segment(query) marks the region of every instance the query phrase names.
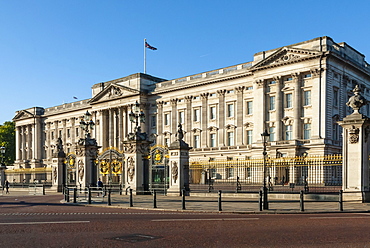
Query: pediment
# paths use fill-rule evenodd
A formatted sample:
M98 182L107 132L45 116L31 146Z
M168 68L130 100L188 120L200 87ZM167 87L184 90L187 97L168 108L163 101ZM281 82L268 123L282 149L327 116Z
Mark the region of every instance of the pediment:
M292 48L287 47L283 47L277 51L261 61L254 65L251 69L259 69L278 66L298 62L309 59L314 58L321 55L323 53L322 52L311 50Z
M22 110L18 112L13 119L14 120L18 120L22 119L33 118L34 116L34 115L26 110Z
M107 101L126 97L136 95L140 93L140 91L138 90L117 84L112 83L106 88L100 92L89 101L89 103L95 103Z

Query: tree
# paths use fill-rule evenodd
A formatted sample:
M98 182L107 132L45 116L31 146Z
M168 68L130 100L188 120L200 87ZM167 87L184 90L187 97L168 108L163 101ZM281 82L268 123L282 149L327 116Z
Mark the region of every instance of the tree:
M0 159L4 158L4 163L7 165L11 165L14 163L15 157L15 123L10 121L6 121L3 125L0 125L0 146L1 146L6 148L4 156Z

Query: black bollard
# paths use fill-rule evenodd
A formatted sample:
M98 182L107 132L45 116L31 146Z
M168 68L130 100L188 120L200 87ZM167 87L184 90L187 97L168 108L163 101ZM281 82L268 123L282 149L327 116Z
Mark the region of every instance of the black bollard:
M156 192L154 189L153 194L153 208L157 208L157 201L156 196Z
M262 201L263 197L263 192L261 189L259 192L259 211L262 211L263 209L263 199Z
M186 202L185 195L185 191L186 193L185 189L182 189L182 210L185 210L186 209L185 202Z
M92 198L91 193L91 189L89 186L88 191L88 204L91 204L92 200L91 202L91 196Z
M129 191L130 191L129 201L130 207L133 207L133 201L132 190L130 187Z
M339 211L343 211L343 190L339 190Z
M67 187L66 192L66 201L69 202L70 202L69 190Z
M122 185L120 183L119 188L119 195L122 195Z
M220 189L218 192L218 211L222 211L222 201L221 196L222 192Z
M74 188L73 191L73 203L77 203L77 188Z
M302 211L304 211L304 192L302 189L300 192L300 211L304 212Z
M111 189L108 189L108 203L107 203L110 207L111 203Z

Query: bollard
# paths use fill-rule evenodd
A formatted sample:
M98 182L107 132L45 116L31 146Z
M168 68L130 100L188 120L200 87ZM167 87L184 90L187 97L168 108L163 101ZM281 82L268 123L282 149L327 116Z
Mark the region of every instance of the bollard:
M222 192L220 189L218 192L218 211L222 211L222 200L221 196Z
M68 187L66 190L66 201L69 202L70 202L69 191Z
M66 185L62 184L62 194L65 195L65 186Z
M157 208L156 192L156 191L155 189L153 192L153 208Z
M77 188L74 188L73 191L73 203L77 203Z
M89 186L88 191L88 204L91 204L91 196L92 198L91 193L91 189Z
M304 192L302 189L300 192L300 211L304 212L302 211L304 211Z
M108 189L108 201L107 203L110 207L111 203L111 189Z
M122 195L122 185L120 183L119 188L119 195Z
M129 192L130 192L129 201L130 207L133 207L133 201L132 190L130 187Z
M185 210L186 209L185 204L185 199L186 201L185 196L185 191L186 193L185 189L182 189L182 210Z
M43 195L45 195L45 185L43 183L43 185L42 188L43 186L42 191Z
M262 211L263 209L263 203L262 198L263 200L263 193L261 189L259 192L259 211Z
M343 211L343 190L339 190L339 211Z

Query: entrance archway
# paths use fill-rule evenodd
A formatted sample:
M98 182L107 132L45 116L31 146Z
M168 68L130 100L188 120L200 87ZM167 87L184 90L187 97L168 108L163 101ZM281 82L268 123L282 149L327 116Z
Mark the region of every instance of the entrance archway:
M95 164L97 166L98 176L102 181L106 185L120 185L124 188L124 171L125 173L124 166L124 153L118 149L114 147L108 147L98 154Z

